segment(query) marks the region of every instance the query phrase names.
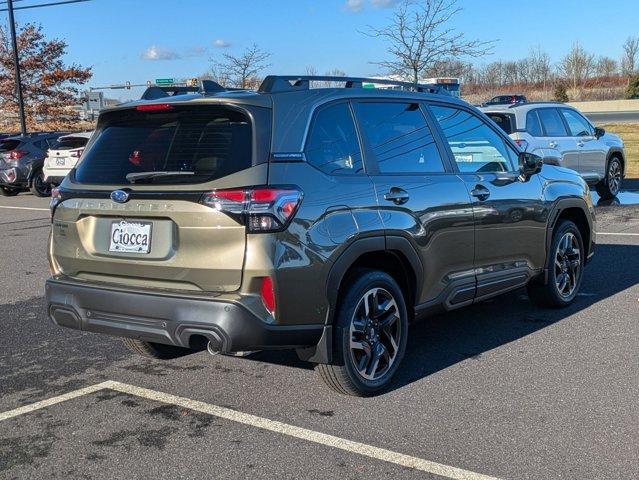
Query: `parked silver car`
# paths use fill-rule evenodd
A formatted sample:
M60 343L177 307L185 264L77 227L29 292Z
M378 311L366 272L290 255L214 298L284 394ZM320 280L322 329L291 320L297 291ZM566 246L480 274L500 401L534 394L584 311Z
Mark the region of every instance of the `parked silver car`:
M575 108L559 103L545 102L543 103L532 103L485 107L480 109L504 130L522 149L536 154L542 157L545 163L561 166L575 170L591 185L595 186L601 198L612 198L618 194L625 174L625 155L621 138L593 125Z

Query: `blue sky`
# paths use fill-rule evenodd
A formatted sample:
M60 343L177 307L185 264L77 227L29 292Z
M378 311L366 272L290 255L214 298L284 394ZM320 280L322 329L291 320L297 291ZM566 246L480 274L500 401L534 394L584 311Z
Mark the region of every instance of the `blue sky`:
M94 86L126 81L141 83L161 77L191 77L210 69L210 60L226 52L237 53L254 42L272 54L270 73L295 74L304 73L306 66L315 66L320 73L337 67L352 75L371 75L381 72L369 62L384 54L383 43L361 33L370 25L383 26L392 13L393 0L94 0L86 3L16 11L16 22L40 22L48 36L63 38L69 43L67 61L93 67L94 77L89 84ZM507 1L503 0L458 0L463 10L453 21L453 26L471 38L498 39L493 54L478 62L524 57L532 46L541 45L556 62L569 48L572 42L578 39L588 51L618 59L621 54L621 45L628 35L639 35L639 10L636 0L611 0L606 2L566 0ZM126 98L126 92L115 91L108 96ZM43 0L27 0L15 4L16 7Z

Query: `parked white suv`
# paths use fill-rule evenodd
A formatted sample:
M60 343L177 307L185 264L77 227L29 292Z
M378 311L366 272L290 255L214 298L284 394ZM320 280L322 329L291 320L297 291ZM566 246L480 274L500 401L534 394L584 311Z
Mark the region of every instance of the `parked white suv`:
M618 195L625 172L625 159L622 139L614 134L606 133L604 129L593 126L578 110L562 103L536 103L516 104L509 106L495 106L480 108L483 112L503 129L522 149L536 154L542 157L545 163L566 167L577 171L590 185L594 185L601 198L608 199Z
M74 168L93 132L80 132L59 137L57 145L53 148L49 149L43 166L44 181L53 185L59 185L67 174Z

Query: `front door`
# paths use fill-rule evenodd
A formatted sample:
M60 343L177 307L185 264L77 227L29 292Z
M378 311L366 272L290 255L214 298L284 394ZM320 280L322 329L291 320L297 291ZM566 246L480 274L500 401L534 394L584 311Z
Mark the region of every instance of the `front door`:
M431 105L430 109L440 126L459 174L471 196L475 221L475 247L474 262L477 285L476 299L481 299L525 284L530 277L545 266L545 213L539 176L535 175L525 182L520 178L516 151L504 137L468 108Z
M561 113L565 120L570 133L576 141L580 151L579 160L579 171L584 178L591 181L596 181L602 179L605 175L605 171L607 155L607 147L602 140L596 138L594 128L581 114L574 110L562 108Z
M558 151L562 157L561 166L580 172L580 159L581 149L578 145L577 139L569 133L563 120L557 108L551 107L537 109L537 112L542 126L543 136L539 139L545 148Z
M377 192L379 208L387 239L387 249L393 250L393 243L399 238L410 242L419 255L424 273L424 279L415 303L423 307L443 303L449 308L461 306L472 302L475 290L475 280L473 268L474 254L474 235L473 214L469 195L462 180L453 172L443 144L436 141L419 102L403 101L362 100L354 103L355 110L362 137L367 169Z

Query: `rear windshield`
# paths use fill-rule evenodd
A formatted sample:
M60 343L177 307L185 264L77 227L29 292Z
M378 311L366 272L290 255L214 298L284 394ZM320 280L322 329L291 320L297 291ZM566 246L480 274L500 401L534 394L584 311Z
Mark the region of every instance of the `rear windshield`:
M0 151L10 151L15 149L20 145L20 141L18 140L1 140L0 143Z
M88 138L80 137L69 137L65 138L59 139L57 144L54 148L57 150L69 150L83 147L88 143Z
M239 111L220 106L176 107L170 110L148 112L132 109L105 113L101 116L98 127L76 171L75 177L80 183L101 184L117 184L142 183L169 184L200 183L214 180L250 167L252 163L252 148L251 127L248 117ZM152 172L171 172L170 175L152 176Z
M515 130L514 121L514 116L509 114L487 113L486 115L504 130L507 134L511 134Z

